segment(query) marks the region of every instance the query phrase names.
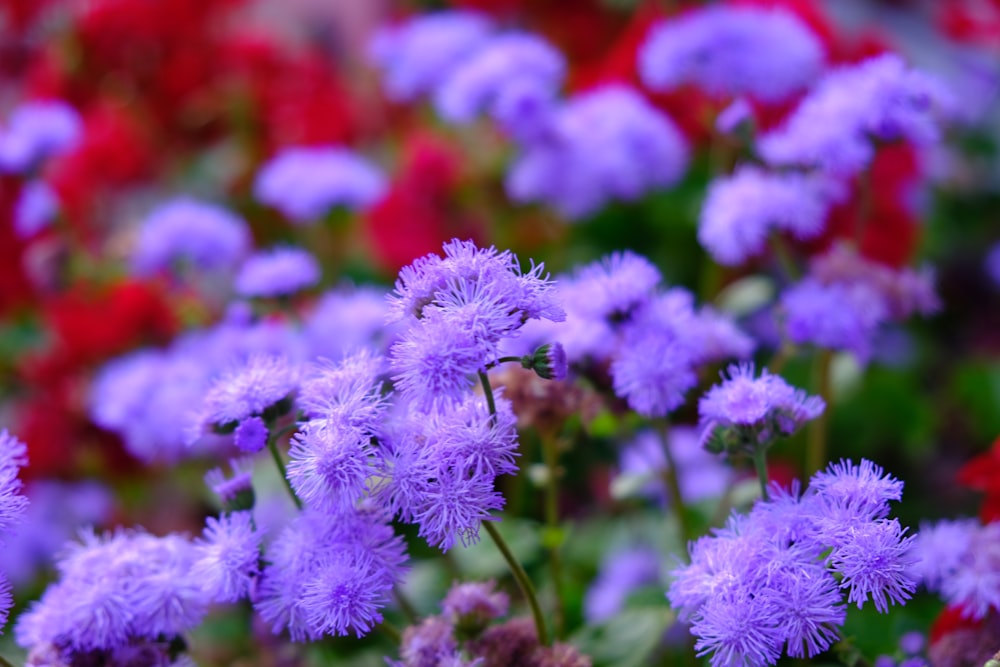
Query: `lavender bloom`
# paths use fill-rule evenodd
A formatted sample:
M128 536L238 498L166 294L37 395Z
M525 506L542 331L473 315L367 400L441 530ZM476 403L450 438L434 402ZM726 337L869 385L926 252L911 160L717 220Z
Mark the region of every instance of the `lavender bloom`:
M443 615L451 619L460 629L473 632L484 629L490 622L508 614L509 598L504 592L495 590L495 582L466 582L453 584L441 604Z
M766 102L781 102L808 86L820 73L824 64L823 48L816 36L795 15L777 8L710 6L661 23L653 28L639 52L639 72L644 84L655 90L671 89L687 84L698 86L717 96L750 95Z
M251 512L241 511L223 515L217 519L209 517L202 537L194 541L195 558L190 577L200 582L210 599L221 602L235 602L247 596L257 575L261 536L254 526Z
M769 446L777 436L789 436L805 423L819 416L826 407L821 397L808 395L789 385L779 376L769 374L766 369L756 378L753 363L729 366L729 378L719 385L714 386L699 400L699 413L703 442L712 451L736 451L752 454L760 448Z
M860 490L858 499L845 492L863 478L868 482L862 486L895 486L891 477L882 478L880 468L864 460L858 467L847 461L814 477L806 493L800 495L796 486L789 492L774 486L773 500L757 502L749 516L733 515L726 526L690 545L691 563L674 570L668 597L684 618L689 618L700 656L711 653L712 666L736 664L774 664L784 651L791 657L814 657L836 641L846 616L843 594L860 606L870 598L879 612L886 612L889 604L904 604L914 590L912 540L894 519L866 517L842 510L869 503L871 490ZM886 507L890 498L898 499L898 493L883 494L881 505ZM817 530L816 525L824 519L828 525ZM873 514L885 516L881 508Z
M598 624L608 620L622 610L629 595L637 589L645 585L659 583L661 555L650 547L636 547L627 549L620 549L607 556L604 560L597 578L588 590L584 599L584 614L589 624Z
M863 283L850 285L838 283L824 285L813 278L807 278L785 291L780 301L784 312L784 326L789 340L799 344L811 344L830 349L842 349L851 351L863 362L870 358L875 332L888 317L885 301L873 288Z
M929 590L938 592L949 605L959 606L966 617L979 620L1000 608L1000 522L981 525L975 520L944 521L931 525L922 525L915 542L915 551L918 556L916 571L922 582Z
M650 105L634 90L620 85L611 85L578 95L553 111L543 132L525 146L522 154L512 166L506 180L507 194L516 202L543 202L552 206L562 215L572 220L584 218L597 212L611 200L635 201L651 190L672 186L682 178L687 167L688 151L683 137L668 118Z
M27 464L26 445L4 429L0 434L0 547L3 545L11 528L22 519L28 501L22 493L22 483L18 476L20 468ZM0 632L6 622L9 610L13 604L10 587L4 574L0 571Z
M34 603L19 619L15 629L17 641L24 648L52 644L71 652L84 653L123 647L137 639L155 639L161 635L172 637L195 627L200 623L212 599L190 572L197 553L190 542L174 534L159 538L142 532L119 532L101 537L84 533L82 544L72 545L59 562L60 580L50 586L40 600Z
M43 181L33 180L24 185L16 204L14 214L14 229L18 236L23 239L30 238L49 226L59 211L59 202L55 193L49 185Z
M456 241L444 245L445 257L429 255L402 269L394 293L390 297L390 321L402 321L408 327L390 349L389 361L396 387L402 395L426 410L445 402L460 401L473 385L475 375L498 358L500 339L516 336L524 321L534 318L561 320L565 315L551 295L552 284L542 276L543 266L534 264L530 271L522 274L515 258L510 252L499 253L495 248L479 249L473 243Z
M285 149L262 166L254 182L254 196L259 202L276 208L293 223L301 225L317 222L335 207L342 206L350 210L366 209L381 198L386 188L385 177L371 163L346 149L334 147L297 147Z
M152 211L142 222L131 260L133 271L139 275L148 275L169 268L177 263L189 263L194 267L204 270L232 270L250 250L252 240L248 225L243 219L220 206L182 197L163 204Z
M651 300L662 277L659 270L648 259L629 251L615 253L578 269L566 283L572 287L566 303L574 312L588 319L601 319L613 322L629 321L636 310Z
M234 509L250 509L254 504L252 477L252 463L250 459L236 459L230 461L231 476L227 477L221 468L214 468L205 474L205 482L219 499L224 507Z
M201 422L209 425L224 426L245 420L252 416L266 415L270 411L288 411L281 405L298 386L299 380L297 369L290 364L286 358L267 355L253 355L243 364L233 368L215 381L204 398L203 414Z
M253 416L241 422L236 428L234 432L234 443L238 449L247 454L253 454L263 449L266 445L269 434L268 428L263 419L258 416Z
M565 62L561 54L545 41L530 34L508 33L493 38L464 61L454 67L435 92L435 106L440 116L451 123L468 123L484 110L489 110L492 115L504 128L520 137L529 138L538 131L555 99L556 93L565 74Z
M429 616L421 621L420 624L407 627L403 634L400 650L401 662L390 662L391 667L439 667L443 665L449 667L465 665L460 659L457 642L454 637L454 627L448 620L439 616Z
M819 168L836 176L849 177L864 169L874 155L872 140L892 141L906 140L919 145L933 143L940 137L939 119L947 114L952 102L950 95L939 81L924 73L910 68L895 54L885 54L854 65L842 67L826 75L782 126L761 137L759 148L765 159L773 165L799 165Z
M321 276L320 266L313 256L304 250L290 247L283 247L257 253L246 260L236 277L234 285L236 292L242 297L276 297L290 295L317 284Z
M359 636L369 631L382 618L378 609L387 602L392 587L403 576L405 555L403 541L395 535L380 512L353 509L333 517L308 510L295 519L269 547L266 560L271 564L266 567L254 605L275 633L287 628L293 641L315 640L326 634L344 635L352 631Z
M737 265L762 251L772 230L788 231L800 239L814 238L822 232L833 194L830 183L820 176L792 173L769 173L756 167L742 165L733 175L715 180L710 186L699 220L698 239L718 263L731 266Z
M45 159L69 151L77 142L82 132L82 123L76 111L64 103L53 101L37 101L25 103L16 108L7 119L6 127L0 130L0 172L13 173L24 173L34 169Z
M384 85L389 98L398 102L409 101L436 89L454 67L476 51L493 30L490 22L483 16L469 12L451 11L424 15L397 26L382 28L371 43L371 57L385 77Z

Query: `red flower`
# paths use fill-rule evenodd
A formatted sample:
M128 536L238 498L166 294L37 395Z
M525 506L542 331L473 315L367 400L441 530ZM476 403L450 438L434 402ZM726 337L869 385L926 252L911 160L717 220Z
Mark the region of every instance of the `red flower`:
M980 518L986 524L1000 519L1000 436L993 443L990 451L975 458L966 463L958 472L957 481L961 484L974 490L983 492L985 496L980 512Z

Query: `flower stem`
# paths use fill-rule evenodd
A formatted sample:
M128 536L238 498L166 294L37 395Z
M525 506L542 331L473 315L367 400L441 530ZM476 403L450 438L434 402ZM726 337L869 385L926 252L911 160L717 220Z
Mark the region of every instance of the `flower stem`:
M400 609L406 617L410 624L414 625L419 622L419 614L414 606L397 585L393 587L394 596Z
M807 432L806 464L805 469L806 477L810 476L821 469L826 459L826 443L828 416L831 409L831 368L833 356L833 351L824 349L819 352L815 360L814 373L815 391L821 396L826 406L822 413L809 424Z
M769 501L768 482L768 476L766 464L766 451L762 450L757 450L752 456L753 463L757 474L762 493L762 497L765 502Z
M680 527L682 543L686 544L693 539L694 533L686 510L681 492L677 466L669 446L666 423L661 423L659 430L659 440L665 456L666 467L663 473L664 482Z
M303 506L301 499L296 494L286 473L286 467L280 452L277 447L277 434L269 435L267 444L280 475L291 497L297 508L301 510Z
M483 521L482 524L496 545L507 562L522 592L525 596L531 608L540 645L549 645L549 640L546 630L544 618L535 593L534 588L524 569L516 559L501 535L491 521Z
M491 521L483 521L482 525L490 536L506 561L523 594L531 607L539 642L543 645L549 645L549 638L546 630L544 618L533 586L527 574ZM479 371L478 373L490 412L492 423L496 424L497 419L496 404L488 376L485 372Z
M400 644L402 640L402 634L398 628L397 628L387 620L384 620L376 626L378 630L396 644Z
M565 623L565 603L562 582L562 572L560 550L562 540L559 522L558 493L558 459L559 453L557 439L549 434L542 434L542 453L547 472L545 491L545 521L551 542L548 546L549 563L556 599L556 608L553 621L554 633L557 637L562 637Z

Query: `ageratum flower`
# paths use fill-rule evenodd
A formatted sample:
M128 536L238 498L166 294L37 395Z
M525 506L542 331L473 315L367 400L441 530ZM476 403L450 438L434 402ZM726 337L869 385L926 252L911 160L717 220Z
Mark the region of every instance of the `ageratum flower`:
M24 173L35 169L45 159L68 151L78 142L82 132L82 123L76 111L65 103L56 101L35 101L22 104L13 111L0 131L0 172L13 173Z
M422 95L433 92L455 66L464 61L479 48L492 32L492 24L483 16L472 12L453 11L427 14L398 25L382 28L376 35L370 47L371 58L383 74L386 93L391 100L399 102L410 101Z
M506 179L507 194L518 203L539 202L548 204L571 221L594 215L610 201L636 201L652 190L666 188L677 183L684 176L688 161L688 150L682 135L669 118L653 107L636 90L620 85L610 85L575 96L553 111L544 130L522 147L522 153L511 167Z
M898 489L898 483L865 460L858 467L846 461L815 476L803 495L794 487L790 492L774 486L773 501L759 501L748 516L733 514L725 527L690 544L691 563L675 570L668 594L671 603L691 625L699 655L709 655L713 667L736 664L774 664L784 651L791 657L812 657L829 648L839 637L839 628L845 621L844 593L859 606L871 598L878 612L886 612L890 604L904 604L915 588L913 541L895 519L865 517L849 509L871 502L871 488ZM888 500L900 497L894 492L883 492L874 515L883 517L888 514ZM843 491L852 487L858 488L859 498Z
M506 129L517 137L529 138L538 131L555 99L566 70L564 57L549 44L540 38L529 34L507 33L493 38L454 68L438 87L434 95L435 107L442 118L451 123L467 123L486 110Z
M317 284L322 276L319 264L311 254L301 249L290 247L279 247L266 251L258 252L246 260L236 277L234 285L236 293L244 297L277 297L290 295Z
M940 135L940 121L950 115L951 96L939 81L919 70L911 69L896 54L884 54L853 65L845 66L828 73L800 104L783 125L760 138L759 149L762 155L771 165L796 165L819 168L836 176L851 177L866 167L875 155L873 141L906 141L919 145L936 142Z
M718 178L711 183L699 219L698 239L718 263L731 266L737 265L758 254L763 250L770 234L775 230L789 232L797 238L804 240L814 238L823 231L827 215L837 191L828 180L818 175L809 175L792 172L768 172L753 166L741 166L732 175Z
M916 568L922 582L928 590L938 592L949 605L960 607L963 617L979 620L1000 609L1000 521L982 525L976 520L943 521L933 524L923 524L914 544L918 559Z
M254 197L260 202L278 209L290 222L301 225L315 223L337 206L351 210L363 210L378 201L386 190L384 175L371 163L348 149L332 147L302 147L286 148L263 165L257 175L254 184Z
M253 416L276 416L287 412L289 397L299 384L299 371L284 357L258 354L252 356L215 380L204 397L199 423L216 428L228 429Z
M59 211L59 202L55 192L48 184L40 180L34 180L25 183L15 205L14 216L14 230L20 238L25 239L35 235L50 225Z
M587 591L584 600L584 614L588 624L600 624L610 619L622 610L629 595L642 586L659 583L662 557L655 549L647 546L636 546L627 548L620 548L609 554L603 559L598 576Z
M712 451L751 454L770 445L777 437L791 435L805 423L819 416L826 407L821 397L808 395L804 392L789 385L779 376L769 374L766 369L756 378L753 363L729 366L729 377L720 384L712 387L699 401L699 413L703 443Z
M230 461L231 476L227 477L221 468L214 468L206 473L204 481L218 498L225 508L233 510L251 509L254 505L254 494L252 480L252 460L248 459L236 459Z
M22 519L28 502L22 491L22 483L19 477L20 468L27 464L26 445L4 429L0 434L0 548L13 526ZM6 576L0 571L0 630L2 630L13 602Z
M194 561L190 576L201 583L210 599L221 602L235 602L248 596L259 571L259 563L261 535L254 525L252 514L246 510L222 515L218 518L208 517L202 536L194 541Z
M841 283L822 284L814 278L808 277L784 292L781 298L784 328L789 340L798 344L812 344L823 348L850 351L863 362L870 358L875 335L878 329L888 318L886 303L874 288L864 283L847 284Z
M713 5L664 21L653 27L639 52L639 72L644 84L655 90L673 89L685 85L696 86L715 96L731 97L749 95L766 102L781 102L807 87L820 73L824 64L824 52L820 41L797 16L780 8L744 7Z
M221 206L186 198L179 198L156 207L141 223L136 244L131 257L132 270L138 275L147 275L170 268L179 263L187 263L201 270L234 269L250 250L252 242L249 227L243 219Z

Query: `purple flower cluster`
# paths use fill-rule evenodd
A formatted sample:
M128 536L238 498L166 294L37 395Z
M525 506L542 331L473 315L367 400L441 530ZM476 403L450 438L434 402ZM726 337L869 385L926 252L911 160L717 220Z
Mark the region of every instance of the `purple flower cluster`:
M784 330L790 341L799 344L812 344L823 348L850 351L863 363L870 358L875 335L884 323L903 320L916 312L926 316L934 313L941 307L934 288L934 273L928 269L917 271L907 268L896 270L868 261L844 246L834 246L828 253L813 260L810 275L784 292L781 299Z
M260 539L248 512L210 519L201 538L193 542L179 535L156 537L141 531L120 531L102 536L85 532L80 543L72 545L58 561L59 579L19 618L15 630L17 641L25 649L56 647L66 663L73 663L73 656L96 652L112 652L122 647L164 637L173 638L197 626L213 603L235 601L245 597L258 570Z
M405 397L425 409L444 402L462 401L474 384L477 373L485 370L498 359L500 340L515 336L526 320L542 318L558 322L566 316L553 297L552 284L543 275L544 266L536 265L523 274L516 258L510 251L498 252L495 248L479 249L471 242L453 241L444 245L444 257L431 254L402 269L390 300L390 321L402 320L406 327L390 349L389 360L396 389Z
M890 501L901 499L902 484L865 459L858 466L844 460L813 476L807 491L800 494L795 486L789 491L775 487L772 501L758 502L748 516L734 514L725 527L690 544L691 563L676 569L667 595L671 603L690 622L699 655L709 655L713 667L736 664L773 665L783 653L799 658L816 656L837 640L846 615L843 597L860 607L869 600L884 614L891 604L905 604L918 584L912 570L915 560L913 539L896 519L888 518Z
M584 614L588 623L597 624L609 620L623 609L627 598L631 593L644 586L661 583L661 568L662 556L653 548L646 546L640 546L617 550L607 555L602 564L597 578L588 590L584 599Z
M949 605L959 607L964 616L979 620L1000 609L1000 521L983 525L975 520L958 520L922 525L914 546L919 559L916 568L921 581L929 590L938 592Z
M11 113L0 133L0 173L25 173L36 169L44 160L70 150L78 141L82 133L82 122L76 111L64 103L56 101L36 101L22 104Z
M904 140L920 145L936 141L940 135L939 121L950 113L954 101L940 82L925 73L909 68L896 54L885 54L854 65L844 66L827 74L806 97L783 125L762 137L759 146L761 154L771 165L795 165L818 168L839 177L850 177L866 167L874 155L873 141L891 141Z
M756 378L753 363L729 366L728 375L721 384L713 386L699 401L699 414L702 431L701 441L711 451L752 455L766 448L778 437L791 435L805 423L819 416L825 408L825 402L819 396L810 396L786 383L780 376L769 374L766 369Z
M823 48L818 38L793 14L779 8L745 7L713 5L664 21L653 28L639 52L639 71L644 84L655 90L673 89L688 84L700 87L712 95L726 97L749 95L766 102L781 102L807 87L820 73L824 64Z
M723 265L734 266L761 252L773 231L785 231L802 240L814 238L823 231L828 211L838 193L834 183L818 174L809 175L793 172L769 172L754 166L742 166L729 176L717 178L710 186L699 219L698 239L716 261Z
M19 477L20 468L27 464L26 445L3 429L0 433L0 547L15 525L22 520L28 502L22 491L22 483ZM4 574L0 571L0 632L6 622L9 611L13 603L8 582Z
M523 146L522 152L510 169L506 183L507 194L516 202L545 202L567 218L577 219L592 215L611 200L635 201L651 190L668 187L679 182L687 169L688 151L684 138L669 118L654 108L636 90L618 85L610 85L577 95L554 109L543 129Z
M335 147L296 147L286 149L272 158L261 167L254 182L254 197L260 202L278 209L290 222L301 225L317 222L338 205L353 210L366 209L381 198L386 188L385 178L372 164L347 149Z
M291 247L279 247L266 251L261 251L248 258L243 264L235 279L234 286L236 293L244 297L280 297L290 295L317 284L321 276L321 269L315 258L305 250Z
M252 240L248 225L244 220L220 206L186 198L178 198L159 206L142 221L131 259L133 271L140 275L147 275L170 268L179 263L186 263L202 270L232 270L241 262L250 250Z

